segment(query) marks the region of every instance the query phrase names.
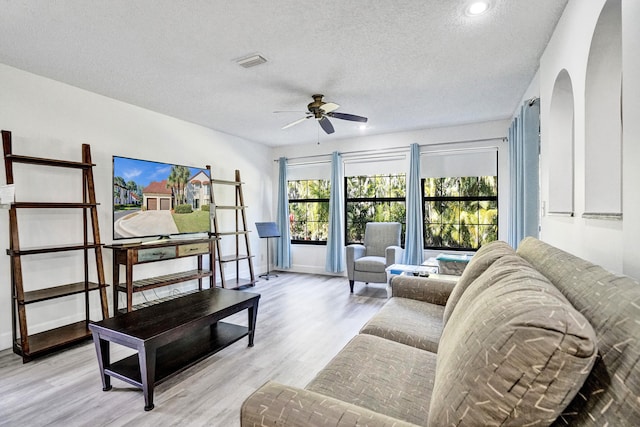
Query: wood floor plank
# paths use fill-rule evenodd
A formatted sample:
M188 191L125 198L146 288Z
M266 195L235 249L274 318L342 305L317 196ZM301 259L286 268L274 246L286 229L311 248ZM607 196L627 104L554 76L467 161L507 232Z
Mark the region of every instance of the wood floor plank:
M248 291L261 293L254 347L250 349L244 339L157 386L154 399L155 410L143 412L144 400L141 391L117 379L112 379L113 389L103 393L93 343L89 341L64 351L25 364L10 350L0 351L0 426L41 426L50 425L79 426L174 426L178 425L231 427L239 426L240 407L245 398L269 379L303 388L359 330L386 301L386 290L383 284L370 285L356 284L355 293L350 295L347 278L279 272L279 277L260 281ZM112 361L132 353L129 349L112 344ZM246 311L227 318L234 323L247 325Z

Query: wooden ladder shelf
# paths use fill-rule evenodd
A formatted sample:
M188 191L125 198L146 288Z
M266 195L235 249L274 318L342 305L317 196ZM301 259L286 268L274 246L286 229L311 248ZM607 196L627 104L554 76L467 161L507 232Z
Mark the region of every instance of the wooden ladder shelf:
M82 171L83 190L82 201L76 202L12 202L9 208L10 247L6 252L11 258L13 349L16 354L21 355L25 363L37 356L42 355L85 339L91 336L88 326L90 318L89 292L99 291L102 319L109 317L100 237L98 219L90 146L86 144L82 145L82 162L41 158L12 154L12 133L3 129L2 134L6 179L7 185L14 184L14 164L19 163L40 166L77 169ZM25 209L43 209L47 210L82 209L83 243L78 243L26 248L20 246L18 227L18 211ZM23 278L22 257L32 255L73 251L82 251L84 264L84 280L75 283L53 286L39 286L34 290L26 290ZM34 334L29 334L27 306L40 302L80 294L84 295L84 319L76 322ZM89 251L95 254L97 283L89 280ZM90 239L89 226L92 231Z
M243 183L240 177L240 170L235 170L235 181L211 179L211 199L216 212L213 221L215 235L220 238L216 241L217 256L216 261L218 261L221 284L222 288L236 288L255 285L255 278L253 264L253 256L250 248L249 231L247 226L246 209L242 187ZM214 186L234 186L235 204L218 205L215 200L215 193ZM234 253L223 255L223 246L225 237L232 237L235 241ZM227 217L234 217L235 223L235 229L221 229L219 224L223 215ZM226 280L224 266L232 262L235 266L235 277L232 281ZM240 278L241 266L246 261L249 274L249 278Z

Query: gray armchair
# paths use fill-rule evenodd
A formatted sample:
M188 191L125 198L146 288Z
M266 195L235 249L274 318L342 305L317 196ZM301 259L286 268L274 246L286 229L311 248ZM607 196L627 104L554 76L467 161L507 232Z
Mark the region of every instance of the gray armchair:
M401 224L396 222L371 222L366 224L364 240L364 244L355 244L346 246L347 272L351 292L352 294L355 280L367 283L387 283L387 277L386 268L392 264L402 262L403 252L401 246Z

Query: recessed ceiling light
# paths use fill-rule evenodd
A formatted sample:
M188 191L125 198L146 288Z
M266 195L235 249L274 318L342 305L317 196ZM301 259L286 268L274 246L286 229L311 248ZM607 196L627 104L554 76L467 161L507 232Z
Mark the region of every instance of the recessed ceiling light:
M359 125L359 129L362 131L367 129L367 125L363 124L361 125Z
M489 3L485 1L476 1L478 2L474 2L469 5L466 11L467 15L472 16L477 16L482 14L486 12L489 8Z

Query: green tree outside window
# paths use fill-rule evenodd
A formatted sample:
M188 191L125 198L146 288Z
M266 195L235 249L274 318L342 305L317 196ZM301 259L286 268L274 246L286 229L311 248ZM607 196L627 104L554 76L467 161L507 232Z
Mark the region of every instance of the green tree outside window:
M482 177L458 177L428 178L424 180L424 198L425 244L426 248L449 249L453 248L464 249L476 249L489 242L497 239L498 229L497 190L497 176L484 176Z

